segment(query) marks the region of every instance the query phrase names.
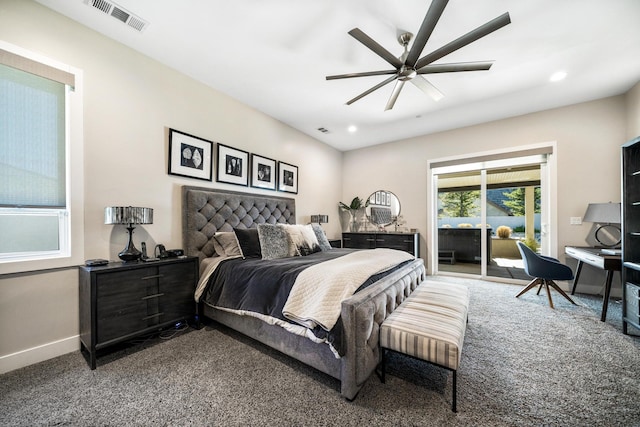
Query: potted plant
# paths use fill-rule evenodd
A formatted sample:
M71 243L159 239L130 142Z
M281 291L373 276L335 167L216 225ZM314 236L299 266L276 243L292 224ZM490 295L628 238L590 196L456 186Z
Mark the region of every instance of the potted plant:
M363 200L357 196L352 199L350 204L348 205L342 202L339 202L339 206L343 211L347 211L350 215L350 231L358 231L358 225L356 216L358 211L366 206L363 202Z
M511 237L512 230L511 228L507 226L501 225L496 230L496 234L499 238L503 239L507 239Z

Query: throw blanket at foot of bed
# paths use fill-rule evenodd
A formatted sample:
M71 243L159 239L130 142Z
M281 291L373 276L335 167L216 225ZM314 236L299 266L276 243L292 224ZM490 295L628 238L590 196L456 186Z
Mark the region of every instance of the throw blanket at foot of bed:
M341 302L353 295L358 288L371 276L385 271L403 262L415 258L407 252L390 249L375 249L367 251L359 251L308 268L299 274L292 288L283 310L284 317L309 328L319 326L328 331L334 326L340 315Z

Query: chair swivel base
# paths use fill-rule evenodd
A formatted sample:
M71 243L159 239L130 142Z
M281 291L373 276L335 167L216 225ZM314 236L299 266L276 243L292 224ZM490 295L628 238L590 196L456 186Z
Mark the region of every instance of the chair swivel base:
M552 287L559 293L574 305L578 305L552 280L539 278L536 278L529 283L521 292L516 295L516 298L522 295L530 290L536 286L540 285L539 286L537 293L538 296L543 286L545 287L550 307L553 309L554 307L549 286Z

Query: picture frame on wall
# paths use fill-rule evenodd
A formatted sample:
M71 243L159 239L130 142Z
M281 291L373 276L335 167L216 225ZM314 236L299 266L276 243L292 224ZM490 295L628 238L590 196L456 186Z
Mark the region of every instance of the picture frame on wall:
M297 194L298 192L298 167L284 162L278 161L278 190L280 191Z
M217 182L233 184L235 185L248 186L249 178L249 153L223 144L217 143L217 173L216 178Z
M209 181L212 181L213 172L212 168L213 162L212 154L213 150L213 142L205 139L169 128L169 151L168 174L173 175Z
M275 160L252 153L251 156L251 187L272 190L276 190L277 169L276 168L277 164Z

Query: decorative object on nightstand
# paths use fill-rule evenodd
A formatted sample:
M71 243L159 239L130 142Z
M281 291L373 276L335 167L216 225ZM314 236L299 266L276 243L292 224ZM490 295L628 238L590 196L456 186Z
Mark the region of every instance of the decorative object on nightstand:
M153 224L153 209L151 208L126 206L128 207L106 207L104 214L104 224L121 224L128 225L127 228L129 234L128 243L124 250L118 254L119 258L125 262L138 261L142 254L134 245L132 240L132 236L134 228L134 224Z
M615 247L620 245L621 241L621 229L619 224L621 223L621 203L590 203L584 216L582 221L598 224L594 236L596 240L601 246L608 247Z

